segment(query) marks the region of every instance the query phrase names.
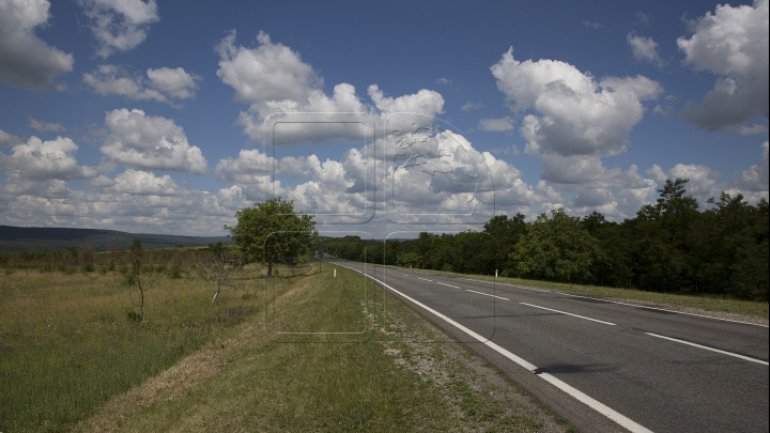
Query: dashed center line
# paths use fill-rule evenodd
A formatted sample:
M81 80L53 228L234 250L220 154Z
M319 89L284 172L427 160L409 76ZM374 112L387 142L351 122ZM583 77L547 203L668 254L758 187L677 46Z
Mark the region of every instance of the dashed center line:
M445 286L456 289L461 289L460 287L450 284L438 281L436 281L437 284Z
M416 277L417 279L429 282L433 282L433 280L425 278L420 277Z
M558 313L586 320L612 326L615 326L616 324L580 315L559 310L549 308L532 304L522 302L519 304L531 307L541 309Z
M495 295L485 293L472 290L468 289L465 290L468 292L470 292L482 295L488 296L499 299L507 301L511 301L509 300L511 299L503 297Z
M645 334L654 337L670 341L675 342L702 349L726 355L767 366L770 364L766 361L735 353L691 342L671 337L669 337L649 332L645 332Z

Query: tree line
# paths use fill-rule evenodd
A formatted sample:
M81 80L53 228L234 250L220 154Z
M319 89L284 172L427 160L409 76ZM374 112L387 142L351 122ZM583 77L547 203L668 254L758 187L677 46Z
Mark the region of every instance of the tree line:
M755 204L747 203L741 194L733 195L723 192L718 199L711 198L707 209L700 211L697 201L686 192L687 179L666 180L655 203L642 206L634 217L620 222L608 221L602 213L595 212L581 218L567 215L562 209L539 215L534 221L527 222L523 214L495 216L485 224L483 231L469 231L453 234L420 233L416 239L377 241L351 236L321 239L323 253L346 259L374 263L489 275L498 272L504 276L572 283L600 285L673 293L704 294L768 301L768 202L763 199Z

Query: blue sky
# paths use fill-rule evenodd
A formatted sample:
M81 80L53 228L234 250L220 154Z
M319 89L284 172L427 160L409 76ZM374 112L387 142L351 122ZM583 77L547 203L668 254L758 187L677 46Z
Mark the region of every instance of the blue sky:
M365 230L379 237L394 231L475 229L494 214L521 212L530 217L560 207L579 217L596 210L615 220L633 217L642 204L653 202L665 178L685 177L701 205L724 190L753 202L768 196L768 2L673 1L669 2L358 2L217 2L81 0L60 2L0 0L0 224L31 226L68 226L182 234L222 234L237 210L276 194L294 201L298 209L316 214L323 230Z

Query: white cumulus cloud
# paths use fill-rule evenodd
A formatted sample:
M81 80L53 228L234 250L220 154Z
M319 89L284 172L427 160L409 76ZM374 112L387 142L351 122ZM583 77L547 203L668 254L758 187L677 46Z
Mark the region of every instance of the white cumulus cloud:
M157 0L79 0L85 14L91 20L91 29L98 42L97 56L105 58L117 51L128 51L142 43L146 38L151 24L159 21Z
M719 195L724 188L723 184L719 182L720 174L717 170L707 166L696 164L690 164L678 163L666 171L657 165L653 165L647 172L660 186L668 179L674 179L679 178L689 180L685 187L688 194L696 198L702 206L712 197L719 197Z
M310 90L319 86L321 81L310 65L303 62L299 54L282 44L273 42L268 34L260 32L257 37L258 46L251 48L235 45L236 32L232 31L228 36L221 41L217 48L220 58L217 74L224 83L232 87L238 100L251 104L261 104L270 101L280 101L284 100L301 101L307 98Z
M177 193L179 188L169 175L157 176L151 172L131 169L127 169L122 173L115 177L113 187L116 192L140 195L172 195Z
M658 44L650 37L646 37L640 36L634 33L629 33L626 40L629 46L631 47L634 58L639 61L649 62L659 66L663 63L657 51Z
M656 98L663 91L658 83L643 76L629 77L609 77L597 82L591 75L582 72L572 65L557 60L517 61L510 48L491 69L499 88L504 94L513 112L527 112L522 121L521 132L527 142L527 151L534 154L587 155L616 154L625 150L630 132L640 121L644 112L643 101Z
M718 130L737 125L758 114L768 117L768 0L756 0L753 5L732 6L727 4L717 6L714 12L708 12L694 22L694 31L691 36L678 38L677 45L685 53L685 62L698 71L708 71L718 76L713 89L706 94L700 104L687 106L685 116L696 125L708 130Z
M9 144L11 145L19 143L22 141L20 138L1 129L0 130L0 144Z
M114 65L104 64L98 66L93 72L83 74L83 81L100 95L118 95L134 100L151 100L164 103L173 103L177 100L183 100L193 98L197 89L199 78L189 73L180 67L174 68L163 67L155 69L151 68L147 69L146 76L132 75L127 71Z
M742 193L749 201L757 201L761 199L768 200L769 196L770 182L770 166L768 160L768 156L769 150L768 141L764 141L761 146L762 150L762 160L757 164L752 165L741 173L739 178L733 181L729 186L728 191L732 194Z
M105 124L109 133L101 149L102 153L113 160L134 168L145 169L161 169L197 173L205 173L207 169L207 163L203 156L199 147L190 145L183 129L170 119L159 116L147 116L144 111L137 109L129 110L124 108L110 111L105 115Z
M43 26L47 23L50 17L50 2L46 0L0 0L0 79L12 85L37 89L41 88L50 87L55 76L73 70L74 59L72 55L49 45L35 34L36 28Z
M484 118L479 121L479 126L482 130L486 131L495 132L502 132L509 131L514 129L513 120L511 117L505 116L507 117L493 118Z
M27 142L13 146L10 154L0 154L0 161L7 174L26 180L46 180L55 179L64 180L90 177L95 175L96 171L92 168L79 165L75 155L79 147L70 138L58 137L56 139L44 141L33 135Z
M364 103L357 94L354 86L347 83L339 83L334 86L331 95L323 90L323 80L310 64L304 62L300 54L285 45L275 42L264 32L258 33L256 46L251 47L236 45L234 30L221 41L217 48L220 59L217 74L223 82L234 89L236 100L248 104L248 110L240 112L239 121L251 141L267 143L271 141L286 144L301 141L321 142L336 139L358 140L371 136L375 125L387 123L390 130L409 127L416 122L432 122L435 115L443 111L444 99L438 92L422 89L412 94L397 96L388 96L375 84L368 86L367 91L372 104ZM397 123L392 115L412 112L415 116L406 124ZM400 123L404 116L398 116ZM274 134L281 135L278 140ZM277 131L276 124L282 131Z

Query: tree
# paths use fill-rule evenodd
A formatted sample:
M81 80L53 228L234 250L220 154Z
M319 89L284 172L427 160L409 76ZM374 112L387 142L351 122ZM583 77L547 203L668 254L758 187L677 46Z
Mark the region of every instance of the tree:
M315 231L313 216L295 214L293 201L286 201L276 196L251 208L242 209L236 213L237 223L235 227L227 227L247 262L258 261L266 263L268 268L268 277L272 277L274 263L281 263L295 264L301 255L309 252L317 235Z
M484 224L484 232L489 234L489 251L492 255L487 273L492 272L492 269L497 269L501 272L513 269L514 265L509 257L517 241L526 231L525 215L518 213L510 218L505 215L499 215L495 216L488 222Z
M552 211L552 217L548 218L547 214L541 214L529 228L526 234L520 238L511 256L515 261L519 275L558 281L565 281L570 283L584 281L590 276L590 269L599 250L598 241L594 238L582 227L579 219L567 215L562 208Z
M693 228L700 216L696 199L688 195L685 188L688 179L677 178L674 180L668 179L658 191L660 195L655 205L645 205L638 211L636 220L630 223L632 268L636 282L641 289L670 292L684 291L695 286L695 258L693 242Z
M130 247L129 254L129 267L128 272L126 275L126 282L129 287L136 287L139 291L140 297L140 301L138 305L139 311L138 318L141 324L145 322L144 308L145 300L145 288L142 281L141 275L143 264L143 249L141 241L138 239L134 239Z
M204 261L200 257L196 260L195 267L199 275L205 280L214 284L215 293L211 301L212 303L216 302L222 288L226 286L232 286L231 281L235 278L242 268L240 259L230 255L228 250L229 249L220 243L209 245L209 257Z

